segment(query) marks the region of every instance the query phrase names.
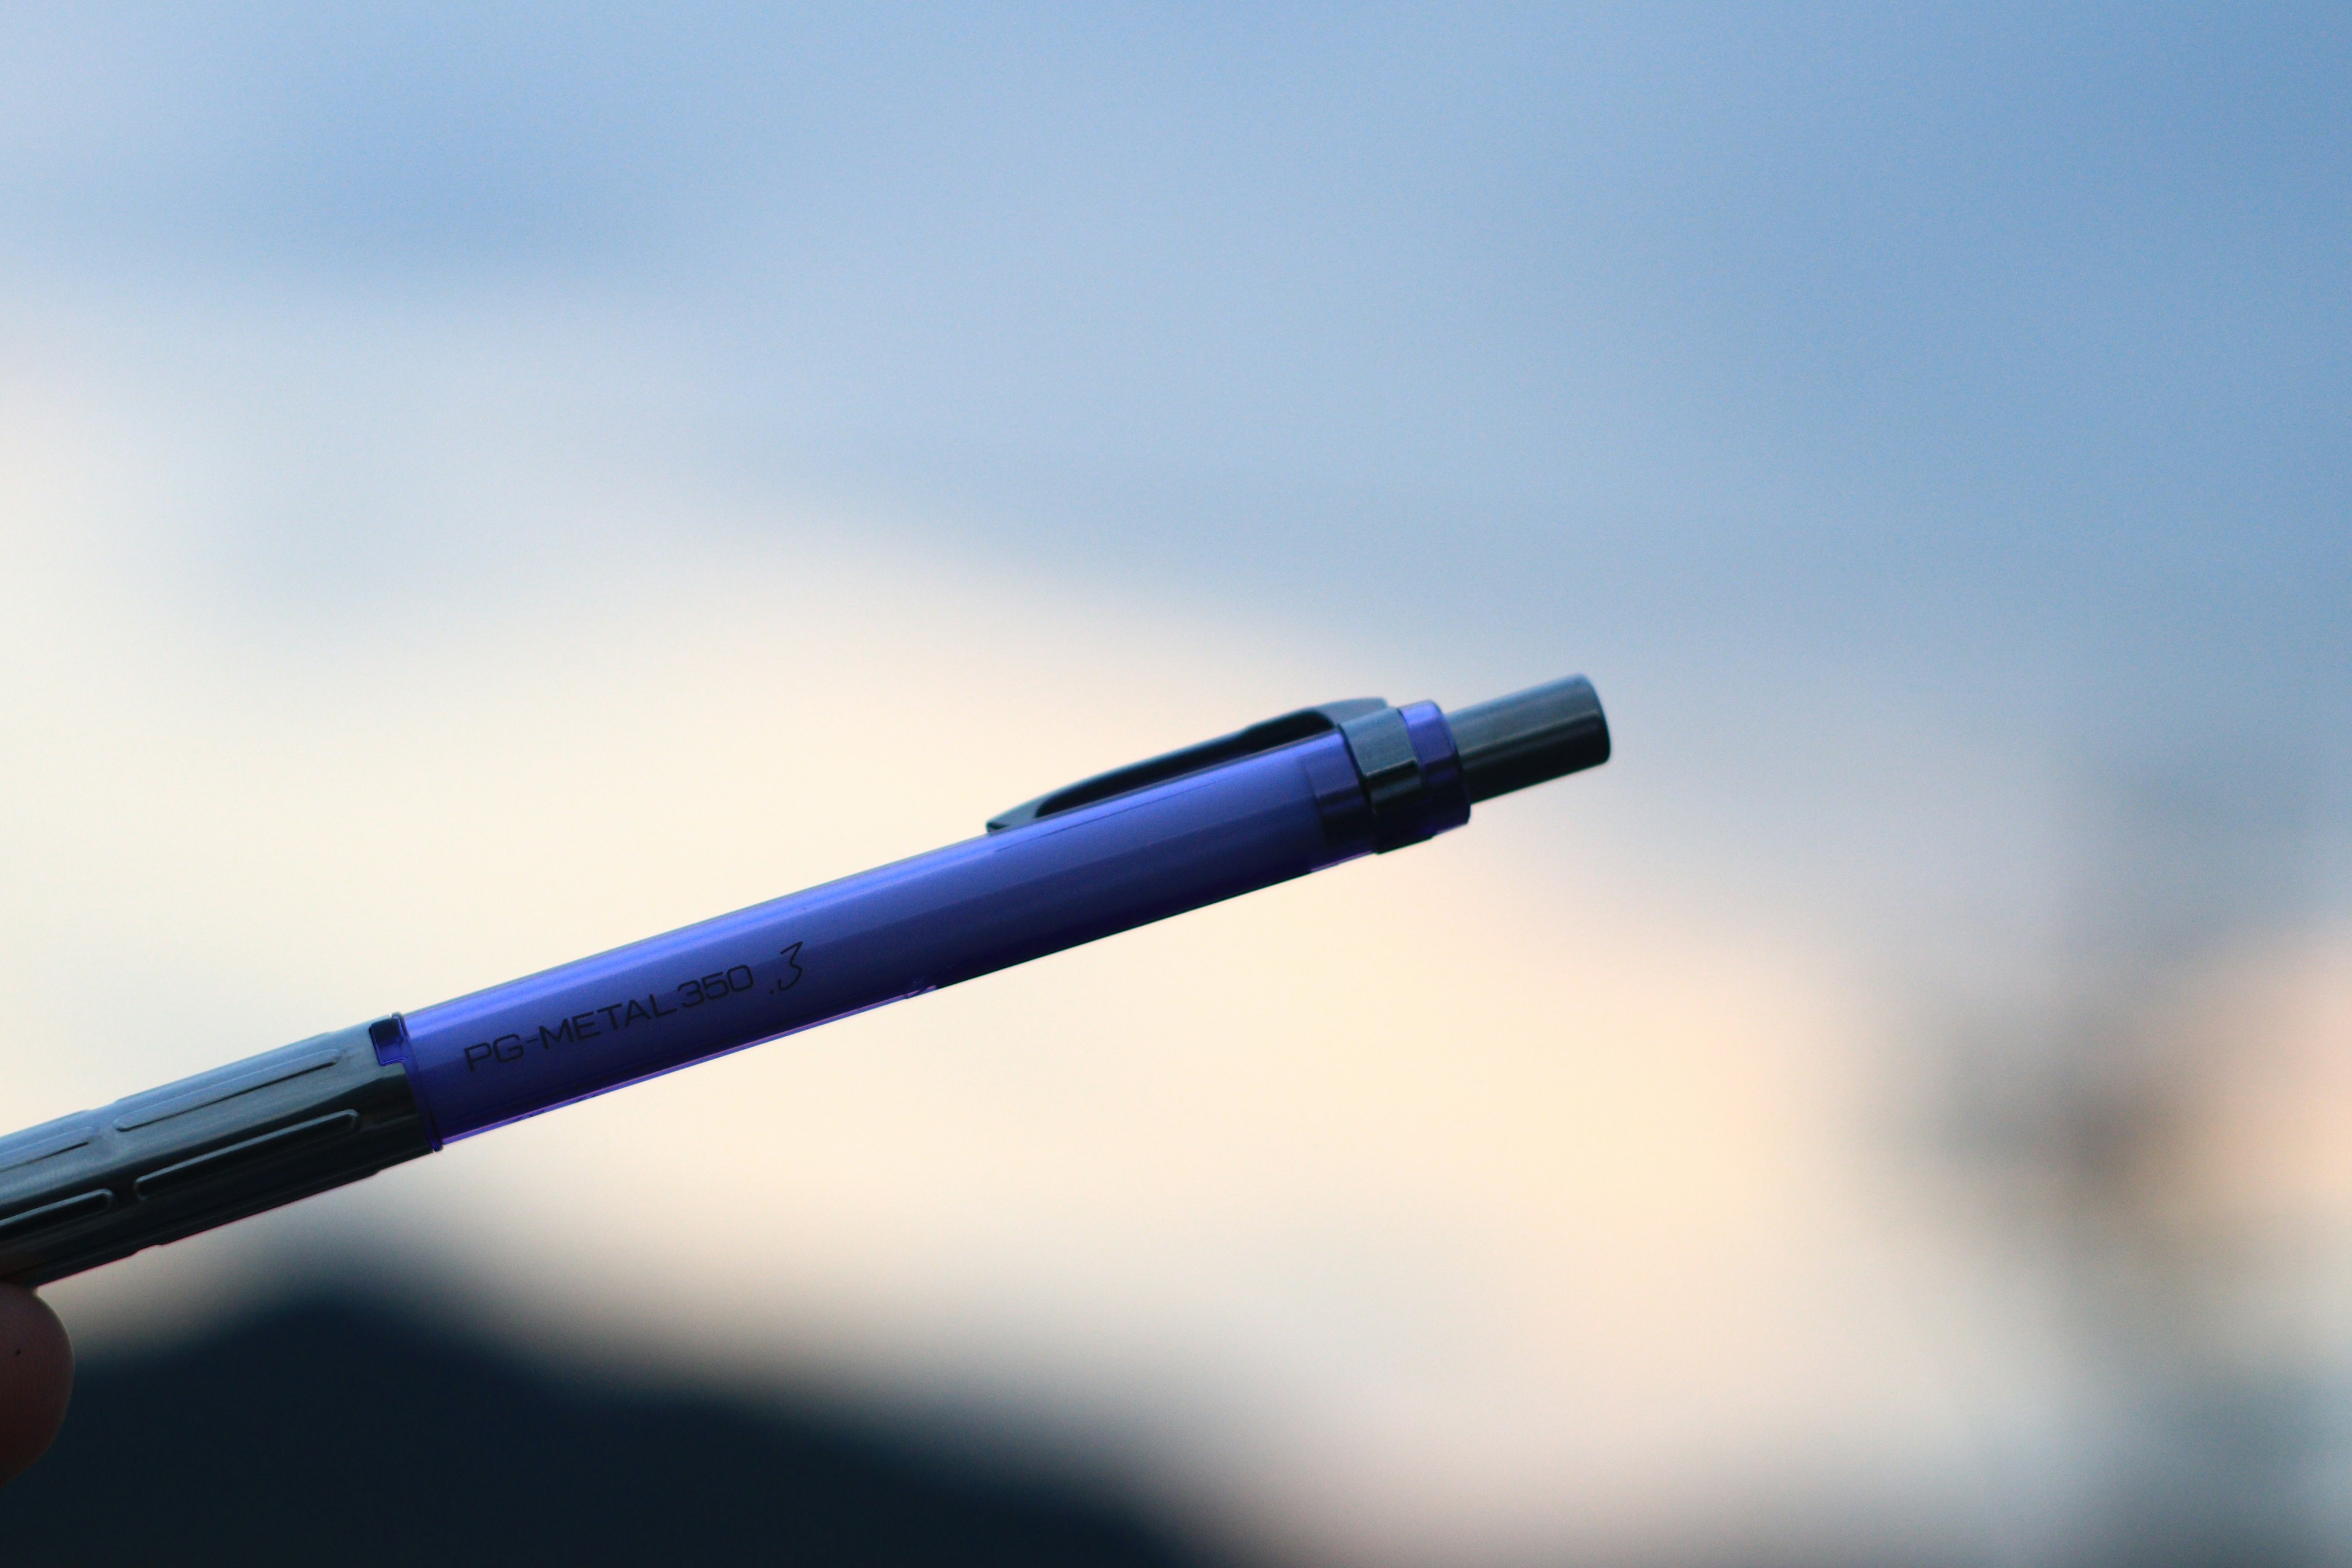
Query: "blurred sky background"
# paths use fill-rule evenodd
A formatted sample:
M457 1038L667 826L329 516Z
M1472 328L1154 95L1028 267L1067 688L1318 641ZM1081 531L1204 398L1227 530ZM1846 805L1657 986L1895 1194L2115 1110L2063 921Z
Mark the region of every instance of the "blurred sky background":
M1370 693L1458 704L1582 670L1608 703L1619 753L1603 771L1485 807L1466 832L673 1076L54 1289L85 1344L175 1334L315 1272L357 1273L568 1355L663 1366L733 1387L810 1381L995 1442L1076 1456L1245 1552L1345 1563L1717 1560L1760 1551L2000 1563L2098 1554L2173 1477L2216 1475L2212 1409L2258 1405L2289 1556L2352 1551L2352 13L2339 5L1086 8L97 7L18 4L0 28L0 1121L26 1125L321 1030L447 996L950 840L1051 785L1306 703Z

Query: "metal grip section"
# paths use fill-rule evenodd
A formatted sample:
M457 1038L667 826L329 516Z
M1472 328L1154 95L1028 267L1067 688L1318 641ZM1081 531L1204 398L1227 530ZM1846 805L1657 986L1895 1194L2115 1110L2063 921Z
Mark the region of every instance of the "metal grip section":
M403 1066L380 1064L366 1025L319 1037L0 1140L0 1280L34 1286L347 1183L433 1150Z

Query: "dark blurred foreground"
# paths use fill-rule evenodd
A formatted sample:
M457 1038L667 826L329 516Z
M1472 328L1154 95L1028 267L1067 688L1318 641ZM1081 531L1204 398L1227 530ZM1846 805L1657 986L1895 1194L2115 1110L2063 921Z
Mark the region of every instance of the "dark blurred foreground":
M1009 1476L913 1440L894 1440L821 1413L563 1379L483 1342L352 1300L324 1299L289 1305L159 1353L93 1359L83 1366L67 1428L50 1456L0 1495L0 1561L12 1568L110 1564L408 1564L730 1563L863 1564L1175 1565L1204 1560L1133 1509L1074 1486Z

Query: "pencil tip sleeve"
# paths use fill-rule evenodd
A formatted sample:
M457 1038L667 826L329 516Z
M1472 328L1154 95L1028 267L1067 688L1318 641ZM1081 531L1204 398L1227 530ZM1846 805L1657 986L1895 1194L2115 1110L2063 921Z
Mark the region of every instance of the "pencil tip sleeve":
M1589 679L1579 675L1448 713L1467 795L1473 804L1605 763L1611 754L1610 733L1598 695Z

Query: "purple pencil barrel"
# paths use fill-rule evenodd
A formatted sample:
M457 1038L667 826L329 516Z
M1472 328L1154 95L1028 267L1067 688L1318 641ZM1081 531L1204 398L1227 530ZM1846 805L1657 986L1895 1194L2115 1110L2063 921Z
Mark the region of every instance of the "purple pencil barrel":
M1327 732L833 882L406 1015L396 1038L379 1039L380 1058L403 1061L436 1142L450 1141L677 1068L1283 881L1368 852L1417 841L1467 821L1469 805L1447 720L1433 704L1393 710L1372 735ZM1382 740L1392 748L1391 773L1412 784L1406 797L1384 802L1364 758Z

